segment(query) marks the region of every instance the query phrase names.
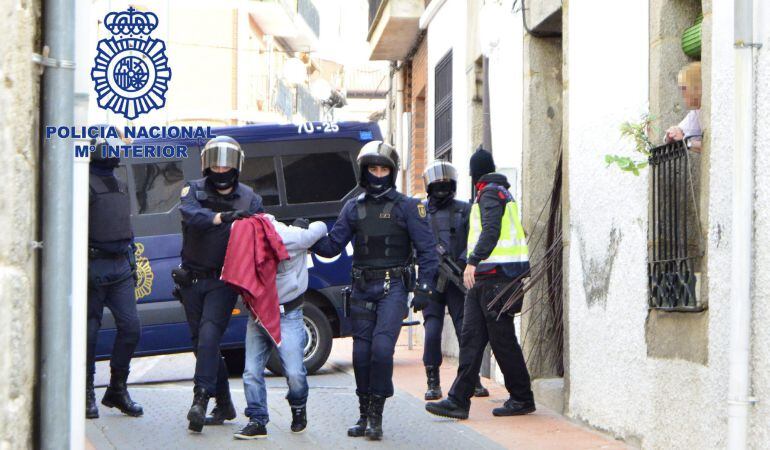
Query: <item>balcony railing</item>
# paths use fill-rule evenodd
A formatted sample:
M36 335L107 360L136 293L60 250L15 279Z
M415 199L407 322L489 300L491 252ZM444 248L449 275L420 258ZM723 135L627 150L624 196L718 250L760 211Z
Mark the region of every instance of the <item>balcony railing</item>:
M297 89L297 96L298 112L304 117L306 121L320 121L320 105L306 88L299 86Z
M311 0L298 0L297 7L297 11L314 33L316 37L320 37L320 17L317 9Z
M697 301L696 285L702 251L702 234L696 206L698 202L696 184L692 174L696 168L691 160L692 154L681 141L653 148L649 161L652 183L649 229L651 241L648 272L649 278L649 308L677 311L700 311L704 309Z
M276 94L273 100L273 106L274 110L284 115L287 119L291 119L293 112L293 97L291 88L279 80L276 85Z

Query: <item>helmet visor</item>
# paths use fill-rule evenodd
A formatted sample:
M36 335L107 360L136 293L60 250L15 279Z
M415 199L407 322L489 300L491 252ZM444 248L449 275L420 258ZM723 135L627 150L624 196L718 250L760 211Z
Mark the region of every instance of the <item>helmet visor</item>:
M453 165L443 161L435 162L428 166L424 172L423 179L426 187L433 183L440 182L444 182L457 181L458 177L457 171Z
M204 148L201 155L201 161L202 171L215 167L219 167L234 168L240 172L242 167L243 157L243 152L239 147L233 144L224 142L218 142L209 147Z

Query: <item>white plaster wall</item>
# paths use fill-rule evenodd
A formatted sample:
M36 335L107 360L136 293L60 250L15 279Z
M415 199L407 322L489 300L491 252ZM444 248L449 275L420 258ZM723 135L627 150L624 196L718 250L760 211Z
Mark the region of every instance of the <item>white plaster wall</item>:
M770 5L766 2L757 2L756 21L756 40L763 44L763 48L758 52L756 78L756 148L755 165L756 169L755 182L756 189L754 215L755 221L754 246L755 250L754 269L754 288L753 329L752 350L753 354L752 375L753 395L761 401L753 409L750 439L756 449L770 444L770 326L770 248L770 185L766 168L770 167L770 142L767 138L770 127L770 53Z
M632 1L572 2L569 11L569 162L571 239L569 273L570 387L569 414L645 448L720 448L725 447L728 368L731 193L734 97L733 11L730 2L713 2L710 103L712 107L709 130L710 145L705 156L709 158L708 253L709 329L708 365L646 357L644 334L646 283L646 175L636 178L603 168L602 154L616 150L617 124L643 111L647 92L647 7ZM760 51L757 60L757 126L755 218L755 273L753 283L752 392L761 402L752 408L751 436L752 448L767 448L770 431L770 406L763 402L770 396L770 333L767 326L770 315L770 250L770 188L761 169L770 163L770 144L765 138L770 120L770 57ZM610 228L617 228L622 235L604 299L599 295L586 296L584 280L602 281L594 276L606 269ZM756 17L759 39L767 46L770 8L760 4ZM611 71L596 71L595 67L605 67L608 54L612 60ZM624 40L607 40L605 36L623 34ZM605 27L594 27L598 17ZM637 17L632 23L622 18Z
M499 43L489 54L490 107L492 143L496 165L502 169L515 169L517 176L516 184L511 186L511 190L518 201L522 202L518 195L522 192L521 183L521 175L523 156L522 152L523 94L523 31L521 13L512 14L512 0L504 0L500 9L499 29L496 34L499 38ZM509 178L509 182L515 182Z
M435 66L451 49L453 53L452 73L453 79L452 120L452 140L453 164L458 168L459 176L457 198L466 199L470 198L470 190L468 172L468 121L466 77L465 73L466 37L467 31L466 2L462 0L447 0L438 11L429 25L427 34L428 46L427 65L428 69L426 117L427 151L428 163L434 160L435 146L434 126L435 114Z
M644 370L646 357L644 330L646 314L646 226L647 176L633 177L605 168L602 155L631 145L620 142L618 128L622 121L637 118L646 108L648 84L648 9L644 2L603 0L591 2L574 1L569 3L568 88L569 151L568 155L570 220L569 288L569 354L570 396L567 410L570 415L629 440L643 433L647 421L645 393L649 392L649 378ZM614 230L619 239L617 255L610 267L608 243ZM587 285L595 291L588 294L583 287ZM608 39L614 35L625 39Z

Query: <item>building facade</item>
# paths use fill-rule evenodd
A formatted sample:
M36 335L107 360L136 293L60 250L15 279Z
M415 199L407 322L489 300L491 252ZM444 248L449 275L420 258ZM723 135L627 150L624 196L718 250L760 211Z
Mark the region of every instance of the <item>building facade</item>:
M754 1L754 41L763 47L754 50L754 89L744 91L736 74L733 3L705 0L599 1L433 1L370 0L370 58L393 61L394 71L388 114L391 139L407 160L404 190L411 195L425 195L419 176L425 165L436 158L450 159L460 170L459 198L469 198L468 156L482 142L491 148L499 167L510 176L530 242L534 267L549 267L548 296L528 295L518 325L540 403L641 448L720 448L727 445L731 358L737 353L731 345L731 252L735 193L733 186L736 134L735 103L745 91L754 109L754 176L752 235L749 438L750 448L765 448L770 428L769 392L770 334L764 324L770 313L770 280L768 276L770 227L768 186L761 181L767 143L767 52L770 6ZM633 155L634 142L621 136L621 124L650 117L645 133L653 147L663 144L663 131L679 123L688 112L676 80L680 68L698 59L701 63L703 93L701 102L702 152L680 151L676 169L661 158L635 175L607 165L605 154ZM682 233L676 270L666 265L656 250L670 243L660 230ZM697 23L702 14L700 56L689 56L682 51L682 32ZM671 279L680 284L667 301L682 301L685 291L692 293L687 303L659 304L657 297ZM457 354L450 327L446 327L446 354ZM673 213L674 204L686 211L677 223L660 215ZM545 247L532 243L542 237ZM495 374L493 358L488 373Z

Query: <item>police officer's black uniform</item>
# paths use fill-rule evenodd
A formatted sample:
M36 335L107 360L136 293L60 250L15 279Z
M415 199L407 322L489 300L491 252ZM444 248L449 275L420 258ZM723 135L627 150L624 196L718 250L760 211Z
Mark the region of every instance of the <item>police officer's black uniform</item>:
M95 418L99 416L94 394L95 348L105 305L114 315L117 331L110 360L111 374L110 382L101 403L109 407L116 407L129 416L141 416L144 412L140 405L132 401L128 393L126 384L131 359L140 337L140 325L137 313L135 293L135 264L133 244L134 237L130 219L130 201L126 183L114 177L114 169L119 163L119 158L105 158L106 140L94 141L96 148L92 155L89 170L89 237L87 347L86 418ZM123 145L117 139L109 145Z
M493 409L493 416L525 415L535 411L535 404L525 360L516 336L513 317L507 314L502 315L489 304L499 295L503 295L511 289L512 281L530 270L528 259L482 265L498 246L507 204L513 200L508 191L509 185L505 176L494 172L495 168L492 154L481 149L472 156L470 163L471 173L477 193L476 198L480 217L470 219L477 222L471 226L480 226L480 234L474 247L467 257L468 266L474 268L474 282L466 297L457 376L445 400L426 403L426 410L435 415L467 420L474 389L474 383L481 365L484 347L489 343L505 379L505 386L511 397L501 406ZM516 222L519 218L510 218L506 226Z
M182 217L183 244L182 253L182 268L173 273L190 327L196 360L194 396L193 404L187 416L190 430L200 432L204 424L212 425L236 418L236 413L230 397L227 368L220 352L219 344L228 324L237 299L237 293L219 279L224 260L232 222L262 211L262 199L250 189L237 181L244 155L236 141L228 137L220 136L209 141L201 153L202 167L205 178L189 181L182 190L180 210ZM210 396L216 396L216 406L210 418L205 417ZM212 167L229 167L228 172L220 173L212 171ZM219 212L221 223L215 225L215 218Z
M359 422L347 431L350 437L366 436L371 439L380 439L382 435L382 414L386 397L393 396L393 354L402 323L408 312L407 296L411 288L412 265L411 260L412 248L416 249L420 277L412 304L417 311L427 306L437 265L434 240L424 207L418 200L409 198L397 192L394 187L398 166L398 157L395 149L376 140L363 146L358 158L361 185L368 192L347 202L332 230L312 248L320 256L334 257L353 239L353 284L349 310L351 315L354 341L353 360L360 414ZM369 165L390 167L390 176L377 177L368 171Z
M437 240L437 251L440 262L440 268L435 285L433 300L422 312L425 332L423 357L428 387L424 396L425 400L436 400L442 397L439 369L443 361L441 343L445 312L448 308L458 341L461 335L465 295L466 290L462 280L462 271L465 267L466 252L470 211L470 204L456 199L457 171L451 163L437 159L424 170L423 178L428 197L424 203L427 208L433 232ZM487 397L489 393L478 380L474 395L478 397Z

